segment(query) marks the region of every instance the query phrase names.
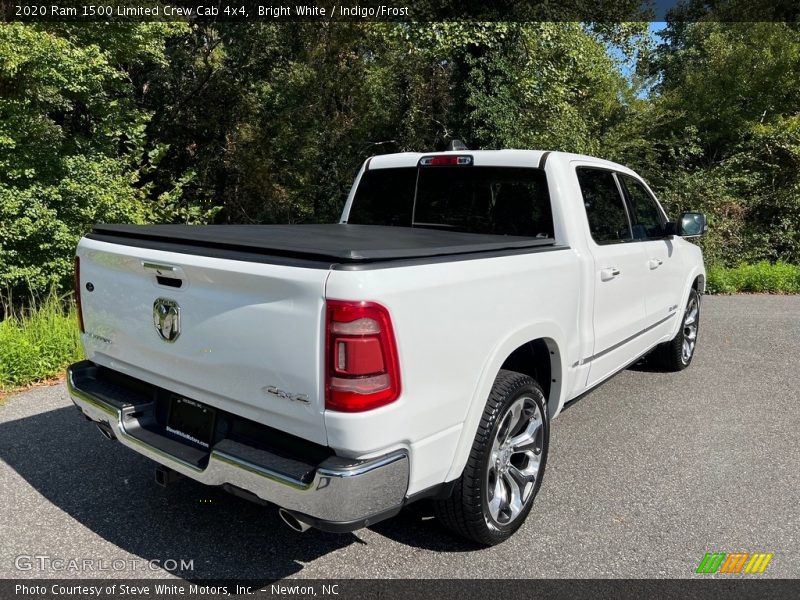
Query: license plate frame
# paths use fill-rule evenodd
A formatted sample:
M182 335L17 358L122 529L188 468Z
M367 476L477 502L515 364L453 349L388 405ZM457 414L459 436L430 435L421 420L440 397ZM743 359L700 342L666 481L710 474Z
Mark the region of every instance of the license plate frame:
M186 397L171 394L167 420L166 431L184 442L206 450L210 450L216 423L216 409Z

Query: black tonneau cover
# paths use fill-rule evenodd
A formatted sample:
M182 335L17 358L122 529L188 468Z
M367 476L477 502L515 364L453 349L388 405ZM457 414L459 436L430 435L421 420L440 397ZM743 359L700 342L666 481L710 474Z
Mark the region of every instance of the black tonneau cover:
M358 263L391 260L413 259L452 255L531 249L555 245L554 239L465 233L419 228L341 224L303 225L104 225L95 225L89 237L106 241L117 241L122 244L140 245L136 241L175 244L174 252L182 252L181 247L204 248L320 260L342 263Z

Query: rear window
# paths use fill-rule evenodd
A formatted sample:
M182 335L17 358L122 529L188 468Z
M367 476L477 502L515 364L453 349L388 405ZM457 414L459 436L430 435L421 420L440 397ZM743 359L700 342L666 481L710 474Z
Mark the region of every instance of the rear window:
M384 225L429 228L462 232L548 238L554 237L552 214L545 172L534 168L438 166L417 168L376 169L365 172L357 189L348 220L352 224Z

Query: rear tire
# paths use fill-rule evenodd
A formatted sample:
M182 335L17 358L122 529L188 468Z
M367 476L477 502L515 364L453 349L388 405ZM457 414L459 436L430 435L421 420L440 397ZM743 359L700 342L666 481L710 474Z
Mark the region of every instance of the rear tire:
M450 498L434 502L435 515L444 526L458 535L483 545L490 546L503 542L516 532L525 521L540 487L546 463L549 439L549 422L544 395L540 386L531 377L512 371L500 370L486 404L466 466L460 478L456 481Z
M670 341L657 347L652 354L654 364L664 371L675 372L683 370L690 365L695 352L700 322L700 295L693 287L690 291L684 312L681 327L675 337Z

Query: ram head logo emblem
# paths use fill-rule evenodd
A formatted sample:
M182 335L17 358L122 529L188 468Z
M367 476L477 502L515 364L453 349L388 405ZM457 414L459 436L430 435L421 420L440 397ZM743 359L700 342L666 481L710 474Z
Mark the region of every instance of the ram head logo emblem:
M153 310L153 316L155 328L162 339L168 342L173 342L180 336L180 307L174 300L162 298L159 298L154 301Z

